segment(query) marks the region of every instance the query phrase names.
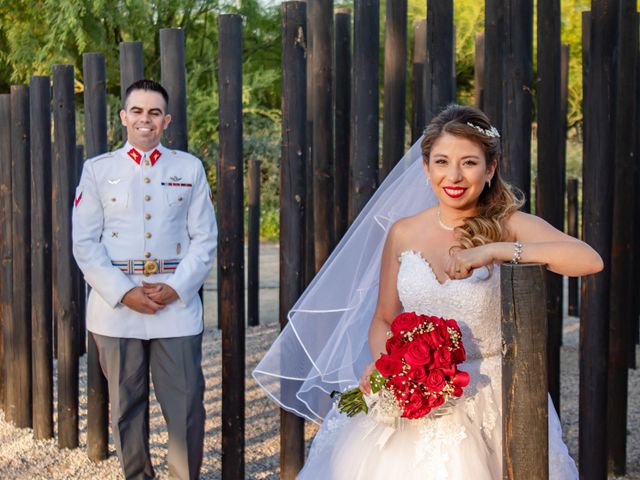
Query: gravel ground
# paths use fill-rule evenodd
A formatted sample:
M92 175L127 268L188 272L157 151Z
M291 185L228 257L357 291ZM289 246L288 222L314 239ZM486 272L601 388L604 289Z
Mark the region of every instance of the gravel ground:
M120 468L112 448L109 460L94 465L86 456L86 359L81 359L80 448L75 450L59 450L53 441L35 441L30 430L13 428L0 413L0 479L122 479ZM277 334L278 328L274 324L247 329L246 432L246 479L278 479L279 442L278 437L279 414L273 403L267 400L250 376L252 370ZM202 471L202 479L220 479L221 344L219 331L208 327L204 338L203 367L206 379L205 403L207 412L204 461ZM562 355L562 396L561 403L564 434L573 457L577 458L578 411L577 393L578 389L577 351L578 343L578 325L576 319L569 319L566 325ZM630 378L629 409L628 473L623 479L640 479L640 372L632 370ZM166 433L159 405L152 395L150 414L151 418L151 454L158 478L168 478L166 459ZM317 428L309 423L306 429L307 440L311 439Z

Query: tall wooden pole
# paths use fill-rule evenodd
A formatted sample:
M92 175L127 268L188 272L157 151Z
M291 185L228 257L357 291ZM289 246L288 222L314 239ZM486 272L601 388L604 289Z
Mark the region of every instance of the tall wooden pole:
M575 238L579 238L578 209L579 209L578 196L579 182L578 178L573 177L568 179L567 186L567 233ZM578 288L579 278L570 276L568 286L568 315L575 316L579 316L579 305Z
M164 135L164 142L168 148L186 151L188 147L186 93L186 76L184 47L185 39L183 30L179 28L166 28L160 30L160 57L162 84L169 94L168 113L172 115L172 120Z
M32 326L32 353L34 437L40 439L53 438L53 391L52 306L51 244L51 85L49 76L31 76L29 91L30 95L31 179L31 226Z
M427 0L427 7L426 45L427 51L425 67L425 87L426 115L425 121L426 125L447 105L455 100L455 84L452 78L452 74L455 70L454 57L454 51L453 0Z
M320 269L331 252L335 243L334 228L334 192L333 115L332 111L333 103L332 67L333 57L333 0L311 0L315 10L315 15L312 33L313 37L312 85L313 91L313 181L313 201L315 233L314 237L315 271Z
M0 374L0 407L5 413L5 418L8 419L8 412L6 408L7 372L6 351L11 348L10 344L10 328L13 324L12 301L13 295L12 290L12 210L11 151L11 99L10 94L0 94L0 242Z
M306 188L306 213L305 218L306 226L305 243L305 284L308 285L313 279L316 273L315 252L314 194L313 143L314 90L313 81L313 60L314 56L313 29L318 9L318 1L312 0L307 2L306 19L306 77L307 81L306 92L306 145L307 151L305 168Z
M72 277L73 263L71 248L71 204L74 193L72 181L75 177L76 133L75 126L74 79L73 65L53 65L53 98L54 140L52 201L53 207L53 216L56 220L52 233L53 261L55 266L53 283L54 313L57 320L58 342L58 447L63 448L76 448L78 444L78 415L79 399L77 341L77 314L73 300L75 287Z
M244 392L245 362L244 267L244 232L242 122L242 17L238 15L222 15L218 18L219 64L219 92L220 106L219 110L220 146L217 205L220 233L219 237L218 258L220 277L219 281L218 302L222 307L221 311L223 372L222 380L222 479L244 478L244 411L245 403Z
M505 81L504 70L505 28L505 9L504 0L485 0L485 15L484 82L483 109L495 127L503 134L504 128L504 95Z
M614 172L611 161L611 155L615 150L614 122L616 101L615 92L616 81L615 56L617 45L618 0L592 0L591 25L589 52L590 62L587 86L585 116L588 120L588 133L585 137L586 154L583 165L583 240L597 250L604 263L604 270L600 273L586 277L582 281L580 336L580 393L579 466L581 478L586 480L607 478L607 397L608 379L607 370L609 335L611 255L612 235Z
M120 78L121 99L124 100L126 89L134 82L144 78L144 69L143 46L142 42L121 42L119 46ZM126 127L122 126L122 135L124 143L127 139Z
M382 181L404 154L405 146L405 120L406 86L407 34L407 0L396 0L386 2L384 62L384 109L382 169L380 179Z
M335 195L334 199L335 239L336 243L341 239L348 227L349 170L350 166L350 134L351 74L351 13L348 8L336 9L335 19L334 76L334 143L335 147L334 154L334 179Z
M478 108L483 109L484 100L485 62L485 32L477 32L475 38L475 53L474 60L475 58L474 79L474 105Z
M537 87L538 121L537 125L538 163L536 182L536 214L544 219L560 231L564 231L564 208L565 164L562 145L566 142L561 104L561 73L560 0L539 0L537 4L537 31L538 45L537 68ZM556 410L560 413L560 348L562 335L563 277L552 272L546 272L548 343L547 348L549 391Z
M13 295L12 302L13 320L9 337L9 348L5 351L7 370L7 419L20 428L32 427L32 369L31 346L31 303L30 212L30 185L31 181L30 160L30 143L29 88L23 85L11 86L11 141L12 205L13 209L12 224L12 273Z
M282 3L282 156L280 166L280 283L279 314L281 329L287 324L287 314L302 292L305 284L304 271L305 241L305 187L306 117L306 67L305 53L306 45L306 2L291 1ZM294 480L304 463L304 420L293 413L280 409L280 479L285 480Z
M104 55L97 53L85 53L83 57L83 69L85 88L84 94L85 114L85 135L86 155L89 159L108 151L107 138L106 76L106 67ZM88 335L87 341L87 453L92 462L108 458L108 388L106 379L100 367L97 348L93 335ZM128 48L121 44L121 51L127 52ZM124 53L123 57L128 59L128 53ZM134 62L131 66L138 65Z
M636 2L632 0L621 0L618 27L618 45L615 128L615 161L613 221L611 264L611 283L608 378L607 421L609 472L617 476L626 475L628 392L629 344L632 340L632 323L638 321L634 316L634 306L637 289L634 285L635 275L633 264L637 240L631 227L637 220L633 207L636 195L633 171L638 161L635 142L635 136L638 125L636 117L637 102L629 102L629 92L636 88L637 75L636 68L638 47L638 20L636 12Z
M538 306L545 303L545 266L540 264L513 265L506 263L500 266L502 309L502 341L505 348L502 357L502 381L503 479L524 479L547 480L549 475L548 451L547 370L546 350L547 344L546 312Z
M259 273L260 229L260 192L261 170L261 160L250 159L248 163L248 233L247 288L247 322L249 326L255 326L259 325L259 290L260 286Z
M422 134L426 126L425 97L425 68L427 52L426 47L427 41L426 34L427 24L426 20L418 20L414 22L414 39L412 69L412 93L411 144L415 143Z
M352 154L350 181L349 220L353 221L373 194L378 185L379 95L379 76L378 72L379 54L379 0L354 0L354 23L353 88L351 117L352 121L351 156Z
M533 71L532 60L533 22L533 0L506 0L504 6L505 39L504 56L505 94L504 100L503 153L501 168L505 178L525 194L525 203L523 210L530 211L531 156L530 152L531 138Z

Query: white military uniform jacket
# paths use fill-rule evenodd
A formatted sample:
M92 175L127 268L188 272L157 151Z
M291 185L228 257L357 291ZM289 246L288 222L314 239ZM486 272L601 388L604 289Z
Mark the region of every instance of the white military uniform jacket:
M92 287L87 306L87 327L89 331L106 336L146 339L195 335L203 331L202 304L197 293L211 270L216 248L217 230L210 190L201 161L188 153L170 150L160 145L150 152L139 152L127 143L122 149L86 160L73 205L73 253L87 283ZM120 303L124 295L144 281L168 283L177 293L180 298L154 314L141 314ZM143 265L164 272L145 276L142 271Z

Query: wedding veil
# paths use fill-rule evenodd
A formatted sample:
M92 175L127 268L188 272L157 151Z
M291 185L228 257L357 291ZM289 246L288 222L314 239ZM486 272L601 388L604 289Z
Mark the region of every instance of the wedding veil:
M409 150L385 179L349 229L321 269L288 314L288 323L251 375L267 394L283 408L317 423L321 422L332 406L329 394L333 391L355 386L366 365L372 361L368 343L368 329L377 301L381 254L387 232L395 221L435 205L437 201L423 171L420 138Z

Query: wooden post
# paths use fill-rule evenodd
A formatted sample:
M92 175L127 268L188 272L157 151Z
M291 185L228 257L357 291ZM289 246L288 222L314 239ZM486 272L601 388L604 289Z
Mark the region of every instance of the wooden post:
M426 19L414 21L414 41L412 67L412 121L411 144L415 143L422 134L426 126L425 97L425 66L427 53L426 46L427 39L426 34L427 23Z
M51 291L52 285L51 264L51 85L49 76L31 76L29 88L31 153L31 277L32 305L31 316L32 326L33 420L34 437L38 439L53 438L53 372Z
M547 361L546 357L547 339L547 314L538 306L545 303L545 266L540 264L513 265L506 263L501 265L502 338L503 350L502 360L503 464L503 479L548 480L548 438Z
M407 37L407 0L396 0L386 2L384 62L384 109L382 171L380 177L381 182L405 153L405 119L406 85Z
M614 95L616 82L615 59L617 44L618 3L607 0L592 0L591 25L589 52L590 62L586 95L586 105L585 116L588 120L588 133L585 137L586 154L583 165L583 239L599 253L604 263L603 272L585 277L582 282L580 334L580 390L579 467L581 479L604 479L607 474L607 396L608 380L607 369L609 337L610 291L614 175L611 156L615 149L614 121L616 99Z
M5 419L9 419L6 407L7 367L5 352L10 349L10 328L13 324L12 317L12 241L12 204L11 171L11 99L10 94L0 94L0 241L0 372L0 407L5 413Z
M578 214L579 210L578 196L579 182L578 178L573 177L568 179L567 188L567 204L568 208L567 215L567 233L575 238L579 238L579 231ZM578 287L579 279L576 277L569 277L568 292L568 315L575 316L579 316L579 306Z
M485 17L484 72L483 109L495 127L502 133L504 132L504 90L505 86L504 67L505 27L505 9L504 0L485 0Z
M120 78L121 99L124 100L126 89L134 82L144 78L144 67L143 46L142 42L121 42L119 46ZM123 144L127 139L126 127L122 126L122 132Z
M85 82L84 100L85 108L85 141L87 159L108 152L107 137L106 76L106 68L104 55L99 53L85 53L83 57L83 71ZM87 338L87 454L90 459L95 462L106 459L108 455L108 388L107 381L100 367L97 348L93 335L89 334ZM130 58L128 52L132 45L134 49L139 45L141 50L141 44L128 44L122 43L121 48L122 58L127 62ZM84 315L84 302L78 306L83 308L80 315ZM84 282L81 278L82 294L85 290ZM139 65L135 62L130 64L129 68ZM82 167L80 158L79 165L79 171Z
M183 30L179 28L166 28L160 30L160 57L162 84L169 94L168 113L172 115L172 120L164 135L165 144L169 148L187 151L188 147L187 126L186 87L186 76L184 46L185 39Z
M12 301L13 321L8 335L9 347L5 352L7 369L7 419L19 428L32 427L32 368L31 345L31 303L30 212L30 185L31 181L30 162L30 143L29 90L26 85L11 86L11 146L12 198L13 213L12 220L12 272L13 294Z
M567 114L568 116L568 101L569 93L568 89L569 85L569 44L562 44L561 47L560 100L560 105L562 124L561 130L564 134L560 146L561 153L560 156L565 166L565 178L566 176L566 150L568 131Z
M280 272L279 313L281 329L287 324L287 314L302 292L305 284L304 271L305 241L305 200L306 196L305 165L306 140L305 121L307 117L306 106L306 67L305 63L306 37L306 3L299 1L282 2L282 156L280 166ZM285 480L294 480L304 463L304 420L293 413L280 409L280 479Z
M531 156L530 152L531 140L532 98L533 75L532 58L533 26L533 0L507 0L504 5L504 21L506 40L504 54L505 95L504 99L503 154L501 166L505 179L522 191L525 196L524 211L530 211Z
M76 262L73 262L74 286L74 299L75 309L77 313L78 324L77 329L77 353L80 358L87 353L87 348L86 344L87 340L86 327L86 284L82 272ZM78 143L75 150L74 177L72 184L73 188L79 184L82 165L84 161L84 146ZM85 115L86 113L86 103L85 105Z
M455 84L452 80L452 72L455 71L454 54L453 0L427 0L426 50L427 49L425 68L425 87L426 114L425 123L427 124L447 105L455 100Z
M475 39L475 58L474 81L474 103L477 108L483 109L484 97L484 90L485 72L484 68L485 56L485 36L484 32L476 32Z
M261 170L261 160L250 159L248 163L249 167L248 178L248 250L247 273L247 317L249 326L255 326L259 325L259 291L260 287L259 274L260 228L260 192Z
M336 243L341 239L348 227L349 170L350 166L350 119L351 87L351 10L344 8L336 9L335 17L334 80L334 126L335 130L334 143L335 147L334 156L334 180L335 194L334 199L335 239Z
M315 234L314 239L314 247L315 272L320 269L330 254L335 244L334 229L334 176L333 153L332 76L333 12L333 0L312 0L315 13L312 32L313 38L312 84L313 92L313 176L313 199Z
M57 320L58 340L58 442L59 448L76 448L78 444L78 381L77 330L77 314L73 300L75 287L72 277L73 263L71 248L71 204L74 193L72 182L75 177L75 145L76 135L75 124L74 73L72 65L53 65L53 98L54 140L52 201L53 207L53 216L56 220L52 233L53 256L55 268L53 286L54 314Z
M313 69L313 28L317 11L317 1L311 0L308 4L306 15L306 77L307 81L306 92L306 141L307 155L305 159L306 199L306 210L305 263L304 272L306 286L313 280L316 272L315 263L315 233L314 210L314 196L313 189L314 185L313 170L313 134L314 130L313 125L314 106Z
M636 193L633 171L637 161L635 148L636 120L636 102L629 101L629 95L636 87L636 61L638 41L638 20L636 14L636 2L632 0L621 0L620 5L618 40L617 77L615 123L615 165L613 223L611 265L611 285L608 376L607 423L609 472L622 477L626 472L626 457L627 435L629 344L632 338L631 324L638 321L634 316L634 301L637 291L634 280L633 258L637 243L631 227L637 220L633 207Z
M220 15L218 19L219 63L219 105L220 147L217 205L220 232L219 236L218 259L220 275L218 301L221 306L223 375L222 380L222 479L236 479L244 477L244 411L245 405L244 390L245 366L244 263L244 224L243 183L242 122L242 17L238 15Z
M636 359L636 344L640 344L640 306L637 301L635 304L634 317L636 321L632 323L632 336L633 340L629 345L629 364L631 368L637 368ZM636 59L636 98L640 98L640 46L639 44ZM640 162L635 162L634 174L636 191L640 188ZM635 135L635 150L640 155L640 133L636 127ZM635 252L633 260L635 271L640 271L640 253ZM640 201L636 196L634 206L635 218L640 217ZM634 222L634 233L636 241L640 238L640 222ZM636 126L640 123L640 104L636 101ZM640 12L635 15L640 25Z
M354 0L354 48L352 109L351 113L352 125L351 152L352 156L350 180L349 218L350 222L354 220L377 188L378 181L379 97L378 65L379 61L379 0Z
M537 33L538 43L537 70L537 83L538 125L537 129L538 161L536 183L536 214L544 219L560 231L564 231L564 206L565 164L562 145L566 140L561 104L561 53L560 30L560 0L542 0L537 3ZM549 329L547 339L548 378L549 382L548 389L557 412L560 413L560 349L562 338L563 310L563 277L547 270L547 324Z

